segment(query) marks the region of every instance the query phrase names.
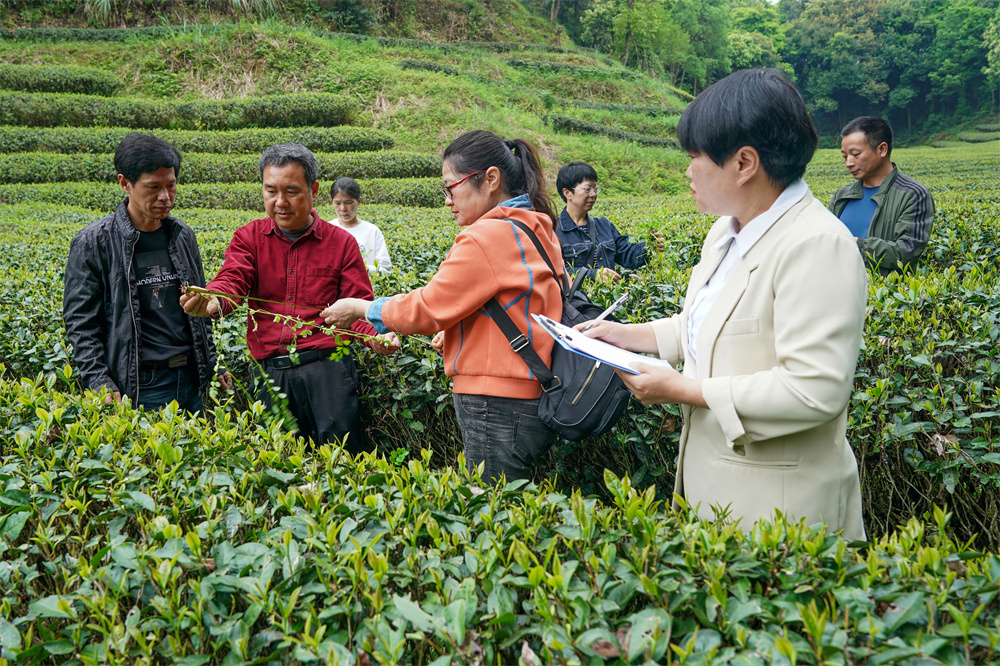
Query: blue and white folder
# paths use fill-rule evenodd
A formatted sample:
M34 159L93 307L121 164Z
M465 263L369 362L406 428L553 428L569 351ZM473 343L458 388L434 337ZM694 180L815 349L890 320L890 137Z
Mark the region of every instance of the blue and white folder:
M649 365L671 367L667 361L634 353L593 338L542 315L532 314L533 319L564 348L570 351L612 366L632 374L640 374L630 366L634 363L644 363Z

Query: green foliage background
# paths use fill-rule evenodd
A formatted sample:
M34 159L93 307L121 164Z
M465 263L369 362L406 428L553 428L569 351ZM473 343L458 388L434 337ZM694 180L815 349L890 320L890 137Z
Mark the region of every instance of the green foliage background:
M849 412L849 435L861 469L869 544L854 544L780 517L742 531L669 508L680 413L670 406L631 409L614 433L595 441L557 444L537 472L539 486L481 491L481 479L465 473L447 379L428 345L413 339L393 358L359 352L365 418L380 455L351 460L331 446L307 454L304 443L245 394L210 396L211 411L194 419L169 410L151 415L80 392L60 317L64 259L74 233L118 204L123 194L107 177L108 154L126 130L120 113L185 147L177 214L194 227L211 277L235 228L256 216L261 203L252 163L264 143L299 139L323 155L327 176L365 173L363 215L384 230L397 269L375 279L376 294L389 295L427 283L457 232L440 200L438 177L403 178L437 168L441 148L462 130L484 127L537 144L550 176L562 162L580 158L596 165L604 190L596 210L637 239L662 231L666 248L619 284L586 286L597 302L608 303L627 288L626 315L639 322L676 313L710 219L697 213L683 183L684 155L668 147L687 96L661 81L582 50L523 43L468 41L441 46L413 38L420 2L393 1L374 20L408 27L397 36L374 39L291 28L282 24L0 34L0 68L14 92L0 92L12 126L0 127L2 178L26 182L0 184L0 556L0 663L134 664L340 663L344 664L673 663L707 664L990 663L1000 658L1000 534L997 527L1000 457L993 428L999 426L997 265L1000 157L983 124L975 144L894 151L902 170L931 187L939 210L925 264L908 276L871 277L868 324ZM249 371L243 319L231 316L214 327L226 365L243 381ZM821 200L847 180L836 151L820 151L806 177ZM102 96L69 94L94 81L121 81ZM320 127L278 129L307 112ZM469 2L469 25L490 20L479 3ZM344 20L364 20L343 3L331 4ZM62 125L71 111L81 127L27 127L27 123ZM664 142L647 148L628 140L638 135ZM573 122L545 125L547 113ZM30 10L10 0L3 9Z

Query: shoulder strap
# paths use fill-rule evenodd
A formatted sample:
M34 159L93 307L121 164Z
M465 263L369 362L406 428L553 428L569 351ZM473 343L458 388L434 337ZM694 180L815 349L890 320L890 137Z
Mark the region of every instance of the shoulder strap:
M505 312L503 308L495 298L491 298L485 305L493 320L503 333L510 343L511 347L521 358L533 373L541 384L544 390L548 391L552 382L557 379L541 359L530 344L527 338Z
M588 233L591 244L591 248L585 266L588 270L595 267L593 265L596 258L597 247L596 230L596 226L591 215L587 214L587 221Z
M492 298L484 305L493 320L503 333L510 343L511 347L521 358L533 373L546 391L556 388L562 383L544 363L529 343L528 339L506 313L496 298ZM514 225L526 234L550 269L553 275L557 275L555 268L548 254L535 233L525 224L517 220L509 218L502 218ZM567 290L565 272L561 280L557 278L562 295L565 300ZM555 382L555 386L550 385Z
M553 276L557 276L556 270L548 254L535 233L525 224L517 220L509 218L502 218L513 224L524 232L531 240L539 253L552 272ZM558 283L564 299L567 298L568 283L564 272L562 279L555 277Z

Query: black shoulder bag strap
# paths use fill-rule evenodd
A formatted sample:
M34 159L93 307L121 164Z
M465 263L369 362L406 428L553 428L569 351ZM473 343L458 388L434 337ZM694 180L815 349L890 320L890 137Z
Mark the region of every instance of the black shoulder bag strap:
M494 296L485 305L488 312L510 343L511 347L522 359L537 378L546 392L561 386L561 382L544 363L529 343L527 338L510 318ZM503 218L523 231L529 237L555 277L556 273L553 263L539 240L532 230L524 224L517 220ZM561 293L565 299L566 288L564 284L565 278L565 273L562 280L557 279Z
M588 233L591 243L591 247L585 267L588 269L594 268L596 270L594 263L596 259L597 248L596 225L592 217L588 213L587 218Z
M581 286L589 271L593 266L596 259L597 248L596 227L592 217L588 215L587 220L588 234L591 242L591 246L586 263L577 273L568 292L567 299L571 299L576 292Z

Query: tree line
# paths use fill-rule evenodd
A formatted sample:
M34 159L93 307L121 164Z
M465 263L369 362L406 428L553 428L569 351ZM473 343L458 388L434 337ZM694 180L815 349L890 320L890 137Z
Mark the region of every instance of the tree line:
M529 0L526 4L537 12L546 12L553 24L577 44L615 55L624 63L661 75L675 85L695 93L734 70L760 66L780 68L798 84L824 130L839 127L856 115L881 115L901 129L945 123L957 117L977 117L996 112L1000 101L1000 0L781 0L775 4L766 0Z

